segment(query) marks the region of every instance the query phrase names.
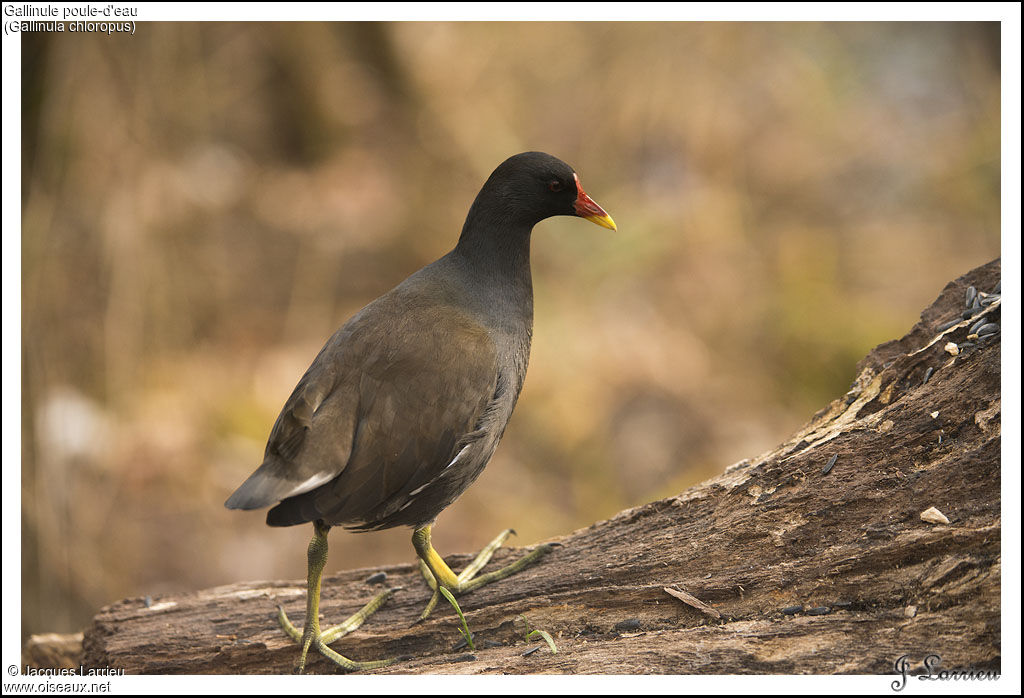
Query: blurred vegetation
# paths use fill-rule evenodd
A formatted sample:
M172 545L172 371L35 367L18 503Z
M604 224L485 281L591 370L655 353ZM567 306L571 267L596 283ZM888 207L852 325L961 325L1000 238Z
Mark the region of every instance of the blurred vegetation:
M618 234L567 217L543 222L533 238L536 322L532 362L520 405L489 469L461 500L440 517L435 541L442 552L473 551L508 525L527 543L571 531L632 505L673 494L742 458L768 450L849 385L856 362L875 344L903 334L947 281L1000 254L999 24L364 23L143 23L135 36L23 34L22 424L23 632L81 629L99 606L119 598L261 578L303 578L308 528L267 529L261 512L228 512L221 502L260 462L266 436L280 407L326 337L357 309L454 245L469 204L489 172L508 155L530 149L549 151L575 166L588 192L614 216ZM334 536L329 570L413 560L408 530Z

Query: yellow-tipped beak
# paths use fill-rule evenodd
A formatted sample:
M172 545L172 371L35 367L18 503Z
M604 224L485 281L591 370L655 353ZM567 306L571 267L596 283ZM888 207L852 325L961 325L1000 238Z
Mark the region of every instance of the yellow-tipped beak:
M617 232L617 227L610 215L599 205L585 193L579 181L578 176L574 173L577 189L577 198L574 205L575 214L596 224Z
M615 223L611 216L606 213L602 215L591 215L585 216L585 219L603 227L616 231L618 230Z

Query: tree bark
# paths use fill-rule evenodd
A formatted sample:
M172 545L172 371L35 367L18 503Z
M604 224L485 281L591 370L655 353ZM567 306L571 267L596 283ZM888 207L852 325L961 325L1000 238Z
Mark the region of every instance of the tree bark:
M890 673L901 656L916 670L929 654L941 657L941 669L1000 670L1000 469L1000 333L967 337L980 320L999 325L999 296L979 296L985 302L964 316L967 287L993 292L1000 278L999 259L947 285L906 337L877 346L859 365L852 389L817 414L808 425L772 452L735 464L720 475L677 496L632 509L558 539L562 545L529 569L460 598L477 649L458 648L457 618L443 600L426 623L413 623L431 595L412 564L384 568L388 585L403 587L366 625L333 645L342 655L361 660L414 655L378 673ZM278 602L301 626L305 600L304 581L246 582L177 596L125 599L101 610L84 636L84 665L139 673L286 673L292 670L299 648L280 631L275 618ZM325 578L321 608L325 626L341 621L384 588L366 581L376 570L361 569ZM552 634L558 654L537 639L525 640L526 626ZM513 561L525 551L502 548L488 569ZM336 668L313 651L308 671L334 673ZM458 554L447 560L458 571L471 557Z

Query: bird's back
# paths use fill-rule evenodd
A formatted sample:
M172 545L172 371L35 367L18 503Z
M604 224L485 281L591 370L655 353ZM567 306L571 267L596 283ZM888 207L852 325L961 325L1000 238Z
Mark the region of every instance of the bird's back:
M420 526L430 522L475 480L492 454L509 420L525 376L533 304L517 313L494 308L462 261L449 255L421 270L364 308L330 338L298 384L274 425L261 466L228 501L229 508L253 509L281 502L267 514L270 525L292 525L314 520L366 530L403 525Z

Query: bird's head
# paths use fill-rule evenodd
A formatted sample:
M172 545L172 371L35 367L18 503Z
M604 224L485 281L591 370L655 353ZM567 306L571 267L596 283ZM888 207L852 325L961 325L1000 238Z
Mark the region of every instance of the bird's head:
M531 226L544 219L558 215L572 215L581 217L609 229L616 230L616 225L606 211L585 193L578 176L571 167L559 159L546 153L533 151L514 155L498 166L487 181L482 191L502 202L504 208L514 210L518 217Z

